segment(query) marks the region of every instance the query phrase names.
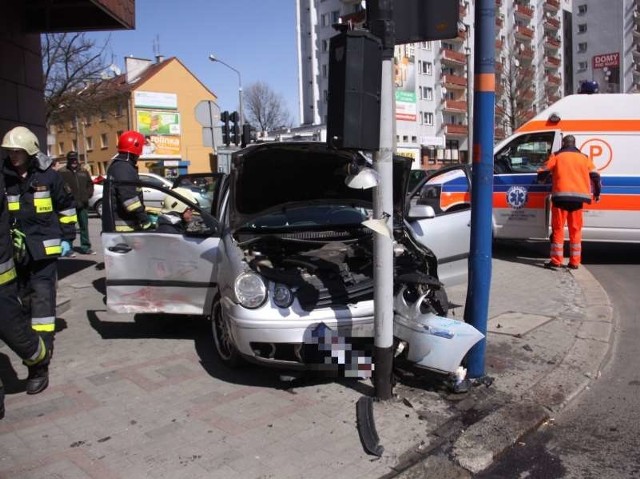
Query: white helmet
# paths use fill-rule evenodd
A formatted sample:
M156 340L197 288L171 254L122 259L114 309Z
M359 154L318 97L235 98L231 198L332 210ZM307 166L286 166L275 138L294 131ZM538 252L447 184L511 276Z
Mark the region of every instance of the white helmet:
M22 149L30 156L36 155L39 151L39 143L37 138L34 133L27 128L26 127L18 126L6 133L1 146L8 149Z
M189 206L183 202L174 197L167 194L163 202L163 212L172 212L183 213ZM198 203L190 189L178 187L172 190L180 195L186 199L197 205Z

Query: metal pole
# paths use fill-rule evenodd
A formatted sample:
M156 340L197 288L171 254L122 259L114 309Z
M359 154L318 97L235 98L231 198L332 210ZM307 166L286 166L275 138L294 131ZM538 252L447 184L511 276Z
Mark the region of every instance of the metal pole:
M380 140L379 149L373 153L374 167L379 175L380 181L373 193L373 219L382 219L388 214L387 225L393 232L393 142L395 134L393 112L394 99L393 66L394 39L393 6L392 0L374 0L368 11L371 32L383 40L380 123ZM374 375L375 394L378 399L387 400L392 398L393 335L393 246L391 238L375 233L374 240Z
M241 75L240 71L223 61L211 54L208 58L213 62L217 62L222 64L236 73L238 77L238 86L239 98L239 124L240 130L242 133L242 127L244 123L243 93Z
M467 357L468 378L476 379L485 375L486 334L491 276L492 238L493 153L495 90L495 0L478 0L476 4L475 17L476 30L474 40L475 52L474 65L475 69L474 105L475 114L473 121L475 142L473 153L472 183L471 238L469 268L469 280L464 315L464 320L482 333L485 337L472 348Z

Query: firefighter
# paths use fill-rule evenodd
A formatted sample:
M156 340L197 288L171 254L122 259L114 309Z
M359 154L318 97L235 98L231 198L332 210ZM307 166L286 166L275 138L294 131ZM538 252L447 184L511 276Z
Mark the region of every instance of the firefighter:
M141 190L132 185L119 185L115 184L110 189L113 218L116 231L132 231L148 229L153 225L145 211ZM117 148L119 152L113 159L107 170L107 179L111 181L138 181L137 161L143 150L145 140L143 135L134 131L125 131L119 136ZM106 230L110 229L102 227Z
M562 148L550 156L544 167L538 171L538 183L545 183L551 175L552 187L551 193L552 203L551 217L552 229L550 244L550 261L544 264L546 268L554 269L563 265L564 236L564 225L568 224L570 249L568 268L577 270L581 262L581 250L583 218L583 213L582 209L585 203L590 204L593 195L595 201L599 203L601 188L600 176L597 172L594 163L575 146L575 137L567 134L562 141Z
M58 173L51 166L52 160L39 151L38 139L28 128L16 127L5 134L1 146L9 153L2 165L8 209L13 234L14 254L18 279L18 290L23 309L30 316L31 326L44 342L50 358L52 353L55 328L56 302L57 258L71 248L70 243L75 236L76 211L71 193ZM35 394L43 390L48 384L48 365L29 365L29 377L27 383L27 394Z

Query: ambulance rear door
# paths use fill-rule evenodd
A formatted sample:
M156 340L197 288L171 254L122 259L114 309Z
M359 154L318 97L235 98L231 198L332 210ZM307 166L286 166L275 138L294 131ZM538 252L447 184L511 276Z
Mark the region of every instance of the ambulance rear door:
M537 172L544 164L551 153L558 150L561 144L561 130L546 130L516 134L496 146L494 155L493 217L494 239L548 239L550 222L550 198L551 184L536 184Z

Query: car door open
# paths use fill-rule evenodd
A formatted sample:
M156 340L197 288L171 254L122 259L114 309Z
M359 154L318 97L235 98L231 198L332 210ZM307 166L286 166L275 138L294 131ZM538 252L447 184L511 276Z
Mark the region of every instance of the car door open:
M186 231L182 233L159 233L153 229L145 231L116 232L113 223L111 190L115 183L108 180L105 184L102 240L105 262L107 305L109 310L118 313L162 313L203 315L209 313L216 285L217 261L217 250L220 239L219 222L210 214L177 193L170 190L164 191L192 208L204 226L197 231ZM146 182L121 182L149 188L158 188Z

